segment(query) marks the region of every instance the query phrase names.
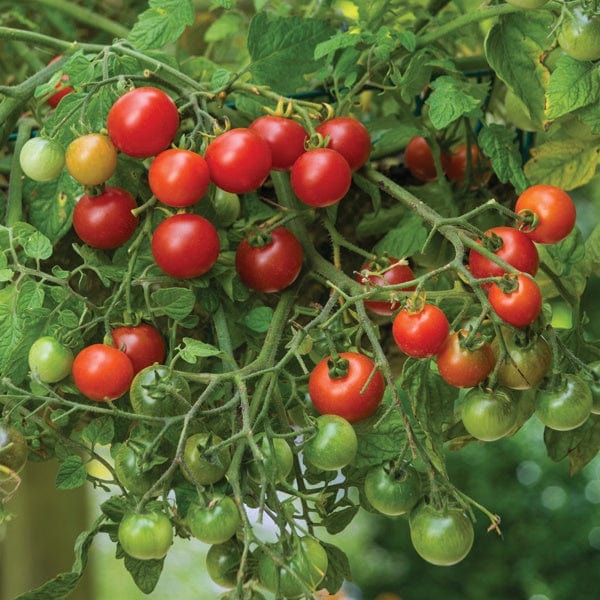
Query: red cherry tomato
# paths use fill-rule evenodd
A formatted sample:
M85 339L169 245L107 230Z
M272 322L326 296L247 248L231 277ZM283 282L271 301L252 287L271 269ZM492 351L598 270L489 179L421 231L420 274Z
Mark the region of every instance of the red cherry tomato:
M154 327L145 323L140 323L139 325L118 327L112 330L111 335L115 347L121 350L128 356L132 363L135 374L147 367L156 363L162 364L165 360L166 350L164 339L160 332Z
M373 287L378 286L383 287L402 283L413 280L415 277L411 268L406 264L398 259L389 257L389 265L383 267L375 261L368 262L363 265L357 278L360 284ZM365 301L364 304L367 309L376 314L384 316L391 316L400 306L398 302L392 301ZM404 287L402 291L412 291L416 289L416 286ZM378 272L383 271L381 275L372 274L373 271Z
M272 156L272 169L286 171L290 169L296 160L305 150L305 143L308 138L308 134L302 125L292 119L276 116L266 115L258 118L251 123L249 128L259 134L262 138L266 140L270 147Z
M177 214L166 219L160 223L153 235L151 245L153 256L158 266L167 274L176 278L190 278L199 276L207 272L217 260L220 248L220 241L216 230L210 222L201 216L193 214Z
M516 228L500 226L491 228L485 232L485 236L495 240L499 243L499 247L493 251L496 256L517 269L534 276L538 270L539 260L539 255L534 243L523 233ZM479 279L503 275L505 271L501 266L472 249L469 254L469 267L473 276Z
M288 230L283 227L278 227L271 232L264 244L256 246L247 238L243 239L238 246L235 259L236 269L241 279L249 288L263 292L277 292L291 285L299 275L303 261L303 250L296 237Z
M72 374L76 386L83 395L92 400L102 402L116 400L128 391L134 375L133 366L130 360L125 353L118 349L104 344L95 344L85 348L75 357L72 367Z
M352 173L348 163L342 155L334 150L327 148L319 148L304 153L296 160L291 170L291 185L296 195L303 203L316 207L324 207L332 205L340 201L350 189L352 178Z
M144 158L156 155L167 148L173 140L179 126L179 115L175 104L171 97L161 90L153 87L141 87L130 91L119 98L112 106L108 113L107 122L108 133L115 146L123 153L133 157Z
M459 187L463 185L468 170L467 145L463 144L453 149L450 155L443 158L444 166L444 170L449 179ZM480 154L479 148L474 144L470 146L470 157L471 179L475 184L483 185L488 182L491 176L491 172L488 160Z
M254 130L243 128L237 128L228 131L215 138L208 146L205 156L210 172L211 178L218 187L229 192L240 194L255 190L261 186L269 174L272 164L271 149L269 143Z
M206 194L210 183L210 175L207 163L202 156L189 150L183 149L168 149L157 155L150 166L148 173L148 182L151 190L158 200L169 206L176 207L186 207L195 204Z
M363 166L368 160L371 150L371 142L369 133L365 126L358 120L352 117L339 117L328 120L316 127L315 131L323 136L329 138L327 147L340 153L347 161L352 171L356 170Z
M346 374L338 376L331 372L330 356L323 359L313 368L309 378L309 393L316 410L321 414L332 414L341 416L351 423L368 417L376 411L382 399L385 387L383 376L377 369L371 378L375 365L373 360L366 356L355 352L341 352L340 359L348 361ZM365 389L366 381L369 382Z
M515 207L515 212L520 214L533 216L537 222L533 224L522 224L521 229L529 238L535 242L546 244L557 243L566 237L574 228L576 219L576 210L573 202L566 192L554 186L541 184L532 186L525 190L518 198Z
M492 284L489 290L488 297L490 303L495 312L507 323L521 329L534 322L541 310L542 306L542 295L538 286L534 280L527 276L522 274L506 276L516 282L516 289L506 294L498 284Z
M432 149L425 138L421 136L413 136L405 148L404 159L405 164L412 176L422 182L427 182L437 179L437 174ZM442 161L442 165L446 164Z
M46 100L47 103L50 107L55 108L63 97L74 91L74 88L67 84L70 79L69 74L63 73L60 80L56 83L55 88L57 91ZM62 58L62 55L58 55L51 60L48 64L50 65L53 64Z
M100 195L92 197L84 193L78 201L73 212L73 226L78 236L88 245L100 249L113 249L125 243L133 234L137 226L138 218L130 212L137 207L135 200L128 192L118 187L108 186Z
M449 324L446 316L443 311L433 304L425 304L419 311L406 308L399 311L394 320L392 330L394 339L399 348L406 354L415 358L424 358L434 355L444 343L449 333Z
M438 352L436 360L439 373L446 382L456 387L474 387L486 379L493 369L495 364L495 358L493 350L490 344L486 342L471 350L461 345L461 341L467 334L466 330L450 334Z

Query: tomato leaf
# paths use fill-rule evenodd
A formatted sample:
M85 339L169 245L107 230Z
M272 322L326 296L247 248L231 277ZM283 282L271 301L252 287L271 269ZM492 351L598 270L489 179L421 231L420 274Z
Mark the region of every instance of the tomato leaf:
M80 456L76 455L69 455L59 467L56 477L56 485L57 489L73 489L83 486L87 479L87 472Z
M419 252L422 248L427 238L427 231L423 225L422 221L416 215L409 213L404 216L400 222L400 226L389 230L387 234L375 245L375 252L380 255L387 253L391 256L398 258L403 258Z
M244 316L243 320L245 325L254 332L261 333L268 331L273 317L273 308L265 306L261 306L251 310L251 311Z
M165 315L176 320L182 320L192 312L196 300L193 291L187 288L174 287L172 288L166 288L155 290L151 295L151 299L154 304L153 309L156 315Z
M111 497L100 505L102 512L111 520L116 523L120 522L127 511L131 509L126 499L122 496L115 496L117 495Z
M349 561L347 555L337 546L324 542L320 542L327 554L328 560L328 568L324 579L321 583L319 587L323 589L327 589L330 594L333 594L340 589L345 580L351 580L351 571Z
M181 358L190 364L195 364L198 357L204 357L217 356L222 354L221 350L213 345L191 338L183 338L184 347L181 349L180 354Z
M146 594L150 594L154 589L158 582L163 569L164 559L156 560L157 559L143 560L135 559L125 554L124 559L124 563L125 567L132 577L139 589Z
M113 418L107 415L103 415L92 420L82 431L82 437L87 440L91 444L108 444L113 440L115 432Z
M359 509L358 505L343 508L327 515L322 521L323 524L329 534L334 535L342 531L349 525L356 515Z
M194 22L194 10L191 0L150 0L148 9L140 14L128 37L128 41L139 49L157 49L175 41L180 37L186 27Z

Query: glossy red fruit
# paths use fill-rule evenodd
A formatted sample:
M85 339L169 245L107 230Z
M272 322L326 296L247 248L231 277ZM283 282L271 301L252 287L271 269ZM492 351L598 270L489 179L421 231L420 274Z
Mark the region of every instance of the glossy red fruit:
M155 363L161 364L165 361L166 351L165 343L161 333L154 327L146 323L140 323L139 325L118 327L112 330L111 335L115 347L123 351L130 359L134 368L134 374Z
M251 123L249 128L259 134L270 146L272 158L272 169L286 171L290 169L296 160L305 150L305 143L308 138L308 134L302 125L295 120L283 117L270 115L265 115L258 118Z
M424 358L436 354L447 338L449 331L449 323L443 311L433 304L426 304L421 308L416 310L405 308L399 311L394 320L392 330L394 340L402 352L414 358Z
M512 291L506 292L498 284L492 284L489 290L488 299L496 314L507 323L518 328L523 328L533 323L540 313L542 308L542 295L540 289L533 279L523 274L507 276L516 286Z
M432 149L425 138L421 136L414 136L408 143L405 149L404 156L404 160L405 164L412 176L422 182L427 182L437 179L437 174Z
M371 150L371 142L369 132L361 122L355 118L346 116L344 117L337 117L326 121L317 127L315 131L325 137L329 137L327 147L340 153L347 161L352 171L359 169L368 161Z

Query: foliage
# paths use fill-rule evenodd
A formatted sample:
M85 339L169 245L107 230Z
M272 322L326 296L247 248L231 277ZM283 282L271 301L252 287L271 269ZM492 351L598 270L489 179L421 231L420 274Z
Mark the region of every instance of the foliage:
M239 560L229 598L254 598L265 585L281 597L280 585L308 596L319 586L335 592L351 574L345 554L333 544L317 543L321 531L334 535L349 527L360 507L374 511L362 490L372 468L395 474L404 462L412 463L421 481L421 502L471 518L477 509L499 533L499 517L448 477L448 451L474 445L460 418L465 386L501 391L516 407L513 436L535 413L536 396L553 395L566 373L587 388L593 377L585 367L600 356L585 299L599 284L600 229L581 220L554 244L536 244L541 268L530 273L544 300L543 309L517 329L497 315L486 296L491 286L500 294L513 294L518 268L499 255L498 236L484 235L491 227L513 226L527 236L544 219L561 219L561 211L515 211L515 198L539 185L572 192L578 210L591 210L577 195L596 183L600 150L600 62L578 60L560 50L556 29L579 2L551 3L533 11L502 3L480 6L407 0L303 3L254 1L254 8L221 1L205 8L190 1L151 0L147 6L125 2L129 28L87 9L48 0L66 14L45 28L19 6L5 14L0 43L24 58L0 87L0 132L9 173L5 217L0 227L0 402L3 418L26 436L31 460L57 459L59 490L90 484L112 492L92 527L78 538L74 568L21 598L59 597L70 593L83 573L91 540L100 532L108 534L140 590L150 594L160 577L163 559L138 559L125 553L116 534L126 513L167 514L177 536L189 538L188 507L222 494L234 499L242 520L231 543ZM48 384L29 368L28 353L38 337L51 336L76 356L90 346L110 342L114 328L149 323L166 338L165 369L157 369L151 383L131 387L133 358L120 357L121 366L84 374L98 387L125 381L123 394L82 393L81 374ZM53 140L64 148L89 133L107 133L119 151L114 175L85 189L66 169L49 182L24 178L19 153L31 135ZM271 145L246 127L264 113L299 121L308 133L303 156L326 146L353 174L323 170L308 202L295 185L300 157L290 172L270 170ZM205 155L212 182L204 197L182 209L158 201L147 175L153 156L170 145ZM303 447L317 434L316 407L341 401L357 404L341 409L356 431L356 455L341 471L322 471L303 459ZM419 315L428 304L442 309L453 335L430 350L407 357L395 346L391 326L399 312ZM105 185L126 190L138 204L117 246L102 242L122 228L122 217L112 213L85 241L72 228L75 207L83 194L97 207ZM600 418L592 411L582 425L563 432L547 428L543 439L551 460L568 460L573 475L593 459L600 448ZM241 242L263 252L283 226L298 240L304 264L275 257L251 288L237 256ZM356 166L345 154L352 145L318 133L320 123L347 114L367 127L372 146L369 163ZM154 88L169 108L125 127L114 104L131 89ZM547 373L534 373L536 365L511 363L510 348L526 349L543 338L553 350ZM427 182L406 167L402 152L414 136L423 136L430 149ZM177 221L202 223L202 232L183 241L185 231L158 244L153 232L173 224L176 212L190 213ZM250 507L275 521L278 542L266 544L247 516ZM211 143L230 128L244 131L232 162ZM134 452L124 477L101 455L106 445L114 458L125 442ZM388 285L383 275L401 259L409 263L415 278ZM476 278L470 263L473 250L501 269L500 274ZM513 368L525 383L510 391L501 386L504 371ZM113 131L128 129L137 151L128 153ZM96 458L112 476L102 480L85 469ZM392 315L369 313L373 301L389 301ZM176 135L165 134L165 110L179 122ZM72 88L55 106L46 102L65 84ZM1 459L0 470L18 484L18 476ZM302 181L307 187L318 168L316 159ZM427 332L404 331L422 342ZM320 383L308 385L318 364ZM70 31L80 21L93 31ZM331 186L348 193L329 197ZM162 409L135 410L159 402ZM369 369L355 375L357 361ZM310 401L323 393L330 402ZM37 49L26 61L25 47ZM567 324L558 311L567 307ZM600 19L587 4L590 19Z

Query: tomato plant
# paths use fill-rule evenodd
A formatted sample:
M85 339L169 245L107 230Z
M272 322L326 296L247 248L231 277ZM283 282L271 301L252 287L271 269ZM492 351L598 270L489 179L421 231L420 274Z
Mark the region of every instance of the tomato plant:
M316 431L313 437L307 440L303 447L303 454L306 461L315 467L327 471L340 469L351 463L356 455L358 442L353 426L344 418L334 414L326 414L318 417L316 421Z
M424 304L423 306L414 310L408 307L401 309L397 314L393 323L393 336L397 345L405 354L417 358L423 358L435 355L444 343L449 333L449 323L443 311L433 304Z
M458 508L447 508L443 510L439 510L429 504L421 503L410 513L409 520L411 541L417 553L428 562L440 566L451 566L463 560L470 551L474 540L474 532L472 523L462 510Z
M305 144L308 138L306 130L300 123L289 118L273 115L264 115L254 120L248 127L266 140L271 150L272 162L271 169L286 171L290 169L296 160L305 150Z
M206 504L194 503L189 507L186 519L192 535L203 542L211 544L222 544L231 538L235 533L241 522L237 507L233 499L228 496L217 496L209 500Z
M94 344L84 348L76 355L72 365L72 373L75 384L84 396L92 400L103 402L115 400L124 395L129 389L134 374L132 363L125 353L120 350L104 344Z
M346 194L350 188L352 178L350 166L342 154L330 148L317 148L304 153L295 161L291 169L291 182L292 188L298 199L309 206L318 207L326 207L338 203Z
M422 487L419 474L410 464L402 464L398 465L389 463L372 468L366 475L364 486L364 493L366 498L375 509L383 514L393 516L408 513L422 497Z
M226 191L237 194L242 194L256 189L261 186L267 177L272 166L272 159L271 148L268 142L254 130L246 128L234 128L216 137L209 145L206 151L205 158L209 168L211 178L217 186Z
M132 157L143 158L157 155L168 147L172 142L179 127L179 116L177 108L171 97L163 91L157 88L147 86L137 88L129 91L116 100L108 112L106 123L108 134L118 150Z
M521 274L515 276L509 275L505 276L501 284L493 283L490 287L488 295L489 302L497 315L507 323L515 327L525 327L533 323L540 313L542 306L542 295L538 285L528 276ZM508 289L503 289L502 285L506 285Z
M352 171L359 169L368 161L371 149L371 142L369 133L367 129L358 119L351 117L337 117L328 120L316 127L315 131L327 139L327 148L334 150L343 156L346 160Z
M461 405L461 419L468 433L477 439L484 441L494 441L508 435L513 429L517 420L517 405L506 391L499 389L489 391L478 388L473 388L466 395Z
M106 182L113 174L117 166L117 151L109 138L101 133L92 133L75 138L66 149L65 158L66 169L75 180L86 186L95 186Z
M303 262L303 249L294 234L284 227L278 227L267 233L259 232L243 239L237 247L235 258L235 266L241 280L250 288L257 291L271 293L280 291L286 288L294 282L300 273Z
M111 332L111 335L114 346L122 351L128 356L132 363L134 370L134 374L155 363L163 364L166 356L166 346L162 335L159 330L155 327L146 323L141 323L137 325L115 327Z
M162 203L172 207L186 207L195 204L206 194L210 183L210 174L207 163L202 156L189 150L173 148L165 150L156 156L152 162L148 171L148 182L152 192Z
M204 274L210 270L216 262L219 255L220 245L218 234L214 226L205 218L195 214L178 214L170 217L161 222L155 230L152 237L152 254L157 265L167 274L173 277L182 279L196 277Z
M125 515L119 525L118 532L118 539L124 551L132 557L141 560L162 559L167 553L173 541L173 528L167 515L161 512L135 513L131 512Z
M337 360L330 357L325 357L315 366L310 375L308 387L310 397L315 407L320 414L331 414L340 416L351 422L361 420L373 414L377 409L381 401L384 390L384 382L383 377L370 357L357 353L342 352Z
M27 140L21 149L19 156L19 160L22 171L26 176L35 181L47 181L58 177L63 168L65 160L65 154L63 149L59 143L50 139L38 137Z
M33 343L28 354L28 364L34 376L44 383L55 383L62 380L70 374L74 358L73 354L70 349L66 347L52 336L42 336Z
M118 187L108 186L98 196L83 195L78 201L73 212L73 228L82 241L94 248L103 249L113 249L122 245L129 240L137 228L138 218L132 212L137 206L135 200L129 192Z

